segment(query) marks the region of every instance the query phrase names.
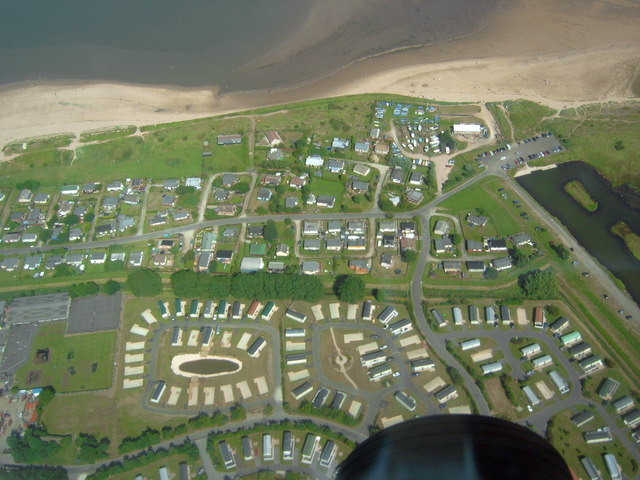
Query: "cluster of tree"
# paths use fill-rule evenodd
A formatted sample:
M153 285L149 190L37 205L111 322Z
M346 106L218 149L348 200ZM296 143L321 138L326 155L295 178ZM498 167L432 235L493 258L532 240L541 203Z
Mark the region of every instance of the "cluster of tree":
M77 284L73 284L68 291L69 296L73 298L86 296L95 295L99 292L99 287L96 283L92 281L82 282Z
M11 450L11 454L15 462L27 464L39 463L43 461L48 457L55 455L63 448L61 444L55 440L45 441L40 437L47 434L42 430L31 427L24 431L24 435L20 436L15 430L7 439L7 444Z
M59 278L66 277L75 275L77 273L76 269L72 266L66 263L60 263L54 267L53 278Z
M464 382L464 380L462 376L458 370L454 367L450 366L447 366L446 369L447 373L451 379L451 380L453 384L458 386L462 386Z
M401 256L402 260L406 263L411 263L416 261L418 257L418 255L416 251L408 249L406 249L402 251Z
M179 297L204 298L222 298L230 296L242 299L273 300L284 299L318 302L322 297L324 292L323 282L317 277L312 276L289 274L270 274L264 273L215 276L204 273L199 273L189 270L181 270L171 275L171 284L175 295Z
M144 451L134 456L127 456L121 461L116 461L100 467L96 472L88 476L86 480L104 480L120 474L175 455L186 455L189 460L193 462L198 457L199 453L196 445L190 441L186 441L179 445L171 445L168 449L160 448L156 450L150 449Z
M517 267L523 267L527 265L531 260L534 254L525 252L523 249L516 249L512 251L511 250L510 254L513 260L514 265Z
M40 182L36 180L30 179L29 180L25 180L16 184L16 188L20 190L27 189L33 191L38 189L40 185Z
M505 374L501 374L499 378L503 389L507 398L514 406L518 406L518 400L516 396L514 391L513 384L515 381L513 378Z
M558 294L558 287L555 272L549 269L545 270L536 270L530 271L524 274L520 275L518 283L525 297L532 299L548 299L557 298Z
M246 419L247 415L246 409L240 404L236 404L230 408L230 417L231 421L241 421Z
M98 440L95 436L81 432L76 440L76 446L78 450L78 455L77 460L83 464L94 463L109 456L108 451L110 441L106 436Z
M186 269L187 268L192 268L195 260L195 252L192 248L190 250L186 252L182 258L182 261Z
M443 188L446 190L449 188L454 186L475 174L477 170L470 164L465 164L460 171L452 172L443 184Z
M562 244L550 243L550 247L559 258L563 260L568 260L570 256L570 252L565 245Z
M38 397L38 403L36 407L36 411L38 418L42 418L42 415L46 406L51 403L51 402L55 397L55 390L53 386L45 386L42 390Z
M355 303L360 301L364 298L365 292L365 282L361 277L353 275L339 275L335 281L333 286L334 292L340 301L350 303Z
M147 427L140 435L133 437L124 437L118 448L118 452L122 454L146 448L158 443L161 441L161 436L160 432L154 429Z
M278 239L278 230L276 224L273 220L268 220L263 229L263 237L271 244L275 243Z
M229 417L219 411L215 411L210 415L203 413L200 414L187 420L187 423L182 423L173 427L171 426L164 426L162 429L162 438L165 440L173 438L180 435L186 434L187 432L215 426L222 426L228 423Z
M499 273L495 268L491 267L487 267L484 273L484 277L488 280L493 280L497 279Z
M319 407L314 407L312 403L304 400L300 405L298 409L301 413L311 416L318 416L328 418L343 424L351 426L355 426L359 423L360 419L352 416L347 412L341 409L332 408L327 406Z
M0 480L68 480L68 475L66 471L63 467L39 466L27 465L29 466L0 466Z
M111 279L104 283L102 290L103 289L104 293L109 294L107 295L112 295L116 293L121 290L121 285L118 281Z
M452 151L456 148L457 144L456 140L453 138L449 130L442 130L438 135L441 144L445 146L445 147L449 147Z
M160 275L152 270L148 269L142 269L140 270L136 270L130 273L127 278L127 286L135 296L144 297L156 296L162 293L162 281Z
M177 187L175 191L177 195L183 195L189 193L194 193L197 189L193 186L192 186L181 185Z

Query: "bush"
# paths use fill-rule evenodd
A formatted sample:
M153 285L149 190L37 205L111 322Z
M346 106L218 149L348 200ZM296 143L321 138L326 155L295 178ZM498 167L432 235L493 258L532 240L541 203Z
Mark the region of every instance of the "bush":
M103 289L106 294L111 295L115 294L116 293L121 290L121 284L118 282L114 280L110 279L104 284Z
M533 270L535 271L530 271L520 276L518 282L520 287L527 298L534 299L550 299L558 297L558 288L555 273L550 270Z
M333 287L336 294L339 300L348 303L355 303L360 301L364 298L365 292L365 281L360 277L352 275L341 275L336 280Z

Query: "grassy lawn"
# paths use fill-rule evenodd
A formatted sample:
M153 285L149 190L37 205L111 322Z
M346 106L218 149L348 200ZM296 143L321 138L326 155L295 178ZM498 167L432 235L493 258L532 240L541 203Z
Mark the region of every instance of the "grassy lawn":
M490 111L494 118L501 135L497 135L498 140L500 136L508 142L513 141L513 133L509 122L504 113L500 107L498 103L490 102L486 104L487 109Z
M581 206L586 210L590 212L595 212L598 208L598 202L593 199L583 184L578 180L572 180L564 185L564 190Z
M311 190L316 196L321 195L325 195L334 196L336 199L336 206L341 202L344 191L344 186L341 182L330 179L318 178L313 178L310 184Z
M518 100L514 101L507 101L503 103L508 113L514 132L514 136L519 139L527 138L541 132L540 127L541 120L545 117L551 116L555 114L555 110L528 100Z
M65 336L66 323L62 322L41 325L32 347L31 362L20 369L16 376L18 385L25 387L33 387L51 385L59 392L69 392L109 388L112 384L113 367L116 332L102 332L71 336ZM36 351L49 348L49 361L40 364L36 357ZM30 376L33 380L29 381Z
M640 259L640 236L633 232L629 226L624 222L617 222L611 229L612 232L617 235L623 239L628 249L636 258Z
M23 148L23 143L26 144L28 152L48 150L55 149L61 147L68 146L74 137L73 133L59 133L61 134L47 135L18 140L5 145L2 150L5 154L14 154L24 152Z
M125 126L103 129L90 130L81 133L79 138L80 142L85 143L99 141L109 140L130 135L136 132L137 127L132 125Z

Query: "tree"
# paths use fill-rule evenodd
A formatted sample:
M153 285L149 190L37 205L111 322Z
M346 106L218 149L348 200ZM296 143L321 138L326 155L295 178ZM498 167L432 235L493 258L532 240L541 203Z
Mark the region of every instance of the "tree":
M362 300L365 294L365 282L361 277L350 275L341 275L336 280L334 284L334 290L339 300L349 303L355 303Z
M373 293L377 301L382 302L388 302L390 299L391 295L389 290L379 288L375 288Z
M522 267L528 264L530 260L531 257L522 250L520 249L516 249L511 255L515 266L518 267Z
M249 192L250 188L250 186L249 182L245 181L241 181L234 187L236 192L240 193L241 194L245 194Z
M461 243L462 239L461 235L458 233L454 233L450 235L451 240L454 245L457 245Z
M116 293L121 290L121 284L118 282L112 279L110 279L104 284L103 289L106 294L111 295L115 294Z
M76 224L80 223L80 219L78 215L73 214L69 214L63 218L63 223L69 226L78 225Z
M614 143L614 148L617 152L618 151L624 150L625 146L623 142L619 139Z
M59 278L60 277L66 277L75 275L76 271L75 268L68 264L64 263L60 263L54 267L54 272L53 277Z
M45 243L51 238L52 234L51 230L45 229L41 231L40 232L38 235L39 240Z
M402 259L405 263L409 263L414 262L417 260L417 252L413 250L408 250L408 249L403 251L401 255Z
M555 317L559 315L560 311L558 307L555 305L549 304L551 305L546 305L545 308L547 312L551 317Z
M545 299L556 298L558 294L558 288L555 273L549 269L547 270L538 270L530 271L520 276L518 282L520 287L527 298L536 299Z
M84 218L85 222L87 222L89 223L93 221L95 217L95 214L92 212L90 212L86 214Z
M192 268L195 258L195 250L191 249L185 253L183 257L183 262L185 267L188 268Z
M108 456L108 449L110 441L106 436L98 440L95 436L84 433L80 433L76 441L76 446L79 450L77 459L82 464L93 463Z
M18 183L16 184L16 188L20 190L27 189L32 191L37 190L40 185L40 182L36 180L30 179L31 180L26 180Z
M94 295L99 292L99 286L94 282L90 281L88 282L84 282L72 285L69 290L69 296L73 298Z
M140 269L142 270L137 270L130 273L127 278L127 286L135 296L141 297L142 296L146 297L158 295L162 293L162 282L159 274L149 269Z
M182 185L177 187L175 191L177 195L183 195L189 193L193 193L197 190L192 186L188 186Z
M498 276L498 272L495 268L491 267L487 267L484 274L485 279L490 280L495 280Z
M278 232L276 224L273 220L269 220L264 227L263 232L264 237L269 243L274 244L278 239Z
M43 412L45 407L55 398L55 391L54 387L49 385L49 386L44 387L38 397L38 405L36 406L36 410L39 418L41 418Z
M215 260L211 260L208 266L208 272L211 273L216 273L217 263Z
M568 260L570 256L570 252L569 251L563 244L557 244L551 243L550 245L553 250L560 259L564 260Z

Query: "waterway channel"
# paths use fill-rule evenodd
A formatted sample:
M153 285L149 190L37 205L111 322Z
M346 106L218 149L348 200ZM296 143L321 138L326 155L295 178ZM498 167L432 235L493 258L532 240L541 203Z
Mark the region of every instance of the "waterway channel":
M620 196L616 194L594 168L582 162L561 163L557 168L532 173L517 178L518 183L553 216L560 220L583 247L615 276L623 282L636 303L640 304L640 262L630 253L622 239L610 231L611 227L619 221L624 221L635 233L640 235L640 211L631 208ZM564 185L573 180L579 180L586 188L593 199L598 202L598 209L591 213L578 204L564 189Z

